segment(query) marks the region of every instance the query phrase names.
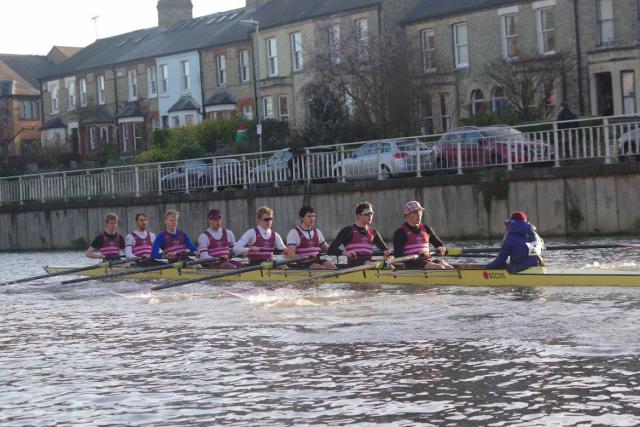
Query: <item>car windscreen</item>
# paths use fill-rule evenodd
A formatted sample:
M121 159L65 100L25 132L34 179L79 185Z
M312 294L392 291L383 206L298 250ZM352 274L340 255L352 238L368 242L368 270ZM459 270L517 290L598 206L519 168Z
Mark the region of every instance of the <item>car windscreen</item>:
M416 144L415 142L407 143L409 142L406 143L398 144L398 150L401 151L415 151L416 149ZM418 145L420 150L428 150L429 148L425 143L421 142L420 141Z
M522 138L523 134L519 131L515 129L506 127L504 128L498 128L486 129L482 131L482 132L485 137L504 138L506 137L511 138Z

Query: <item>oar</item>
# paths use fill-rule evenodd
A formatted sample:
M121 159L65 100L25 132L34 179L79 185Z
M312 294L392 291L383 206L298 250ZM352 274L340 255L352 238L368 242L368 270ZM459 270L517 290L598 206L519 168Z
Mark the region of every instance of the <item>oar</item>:
M616 244L602 244L580 245L568 245L546 246L545 250L553 251L564 250L573 250L596 249L618 249L631 248L640 249L640 244L628 243L618 243ZM495 252L499 252L500 248L451 248L447 250L447 256L461 256L464 254L479 254Z
M279 266L286 265L308 259L314 258L314 256L311 255L307 256L296 257L285 260L264 262L263 263L238 269L230 269L224 272L181 281L159 285L151 288L152 291L165 289L203 281L211 280L239 274L262 269L267 270L273 269Z
M411 255L388 259L389 260L380 260L354 267L332 271L328 273L320 274L297 281L288 283L289 286L293 286L325 279L329 278L338 277L345 274L368 270L378 270L396 263L420 259L420 255L415 255Z
M94 265L82 267L41 275L24 278L2 283L0 283L0 286L5 286L13 284L28 282L41 279L58 276L76 273L90 270L98 268L108 268L115 265L128 263L138 261L141 257L134 257L118 260L104 261Z
M179 269L185 268L194 265L203 265L222 261L218 258L213 258L209 259L187 260L144 268L126 270L104 274L102 275L78 278L60 282L60 284L70 284L93 280L98 280L106 278L110 278L150 272L172 268Z

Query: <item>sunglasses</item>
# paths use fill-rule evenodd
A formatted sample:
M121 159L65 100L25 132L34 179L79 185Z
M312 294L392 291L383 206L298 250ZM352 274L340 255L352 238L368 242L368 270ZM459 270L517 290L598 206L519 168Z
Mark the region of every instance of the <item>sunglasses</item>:
M372 211L366 211L359 214L360 215L370 217L374 215L374 212Z
M209 219L216 220L221 220L222 218L222 216L212 216L210 217L209 218Z
M269 217L265 218L261 218L261 221L272 221L273 219L272 217Z

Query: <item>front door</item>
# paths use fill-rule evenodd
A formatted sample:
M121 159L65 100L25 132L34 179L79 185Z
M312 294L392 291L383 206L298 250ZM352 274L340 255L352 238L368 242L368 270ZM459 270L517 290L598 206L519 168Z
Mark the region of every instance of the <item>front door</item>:
M79 156L81 155L80 148L79 139L78 128L72 128L71 131L70 140L72 151L73 153L78 155Z
M613 95L612 78L610 72L595 73L596 90L598 114L600 116L610 116L614 114Z

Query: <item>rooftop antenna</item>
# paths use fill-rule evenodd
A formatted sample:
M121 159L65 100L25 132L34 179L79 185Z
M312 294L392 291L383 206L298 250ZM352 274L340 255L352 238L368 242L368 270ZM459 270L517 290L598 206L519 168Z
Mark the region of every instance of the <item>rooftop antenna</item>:
M99 15L95 15L97 16L94 16L90 19L92 20L94 24L95 35L96 41L98 38L98 32L97 25L97 21L99 17Z

